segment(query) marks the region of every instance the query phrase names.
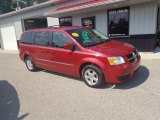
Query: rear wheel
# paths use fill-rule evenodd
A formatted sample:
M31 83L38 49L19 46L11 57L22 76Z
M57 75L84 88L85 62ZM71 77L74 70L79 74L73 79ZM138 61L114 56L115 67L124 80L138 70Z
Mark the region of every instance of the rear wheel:
M91 65L87 65L83 68L82 73L82 77L84 81L89 87L93 87L96 88L100 87L104 85L104 77L102 72L97 66Z
M25 60L26 66L29 71L36 71L37 69L31 57L29 57L29 56L25 58Z

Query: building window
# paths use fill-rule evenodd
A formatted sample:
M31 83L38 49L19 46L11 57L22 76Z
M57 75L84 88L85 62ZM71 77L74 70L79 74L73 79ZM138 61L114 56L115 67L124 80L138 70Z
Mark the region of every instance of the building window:
M81 20L82 24L82 26L92 27L90 28L95 28L95 16L93 16L91 17L82 18Z
M69 17L65 17L59 18L59 22L60 26L72 26L72 17L70 15Z
M129 34L129 7L124 8L109 10L108 13L108 35L109 37L122 36L128 36Z

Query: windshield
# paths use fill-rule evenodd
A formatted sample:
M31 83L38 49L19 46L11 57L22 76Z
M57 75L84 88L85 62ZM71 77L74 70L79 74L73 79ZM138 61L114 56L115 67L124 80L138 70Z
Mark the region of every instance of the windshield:
M84 47L87 47L92 46L106 42L108 39L109 38L96 30L91 28L87 29L80 28L82 29L77 29L67 30L67 34L68 33L79 43Z

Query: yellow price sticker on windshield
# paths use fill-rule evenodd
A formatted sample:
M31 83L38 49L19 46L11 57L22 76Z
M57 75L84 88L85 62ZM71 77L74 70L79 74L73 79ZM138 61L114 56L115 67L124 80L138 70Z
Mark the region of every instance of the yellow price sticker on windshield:
M72 33L72 36L77 37L79 37L79 34L77 33Z

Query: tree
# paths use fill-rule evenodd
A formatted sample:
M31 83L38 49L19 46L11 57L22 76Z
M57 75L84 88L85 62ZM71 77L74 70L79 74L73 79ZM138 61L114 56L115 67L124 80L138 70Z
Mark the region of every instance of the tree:
M20 7L23 8L31 6L35 4L36 4L48 1L49 0L19 0Z
M12 4L12 0L0 0L0 14L6 13L12 11L13 10L11 6Z
M19 3L20 7L23 8L31 6L36 3L38 3L38 0L21 0Z
M23 8L31 6L35 4L36 4L48 1L49 0L0 0L0 14L4 14L5 13L10 12L18 8L19 9L18 7Z

